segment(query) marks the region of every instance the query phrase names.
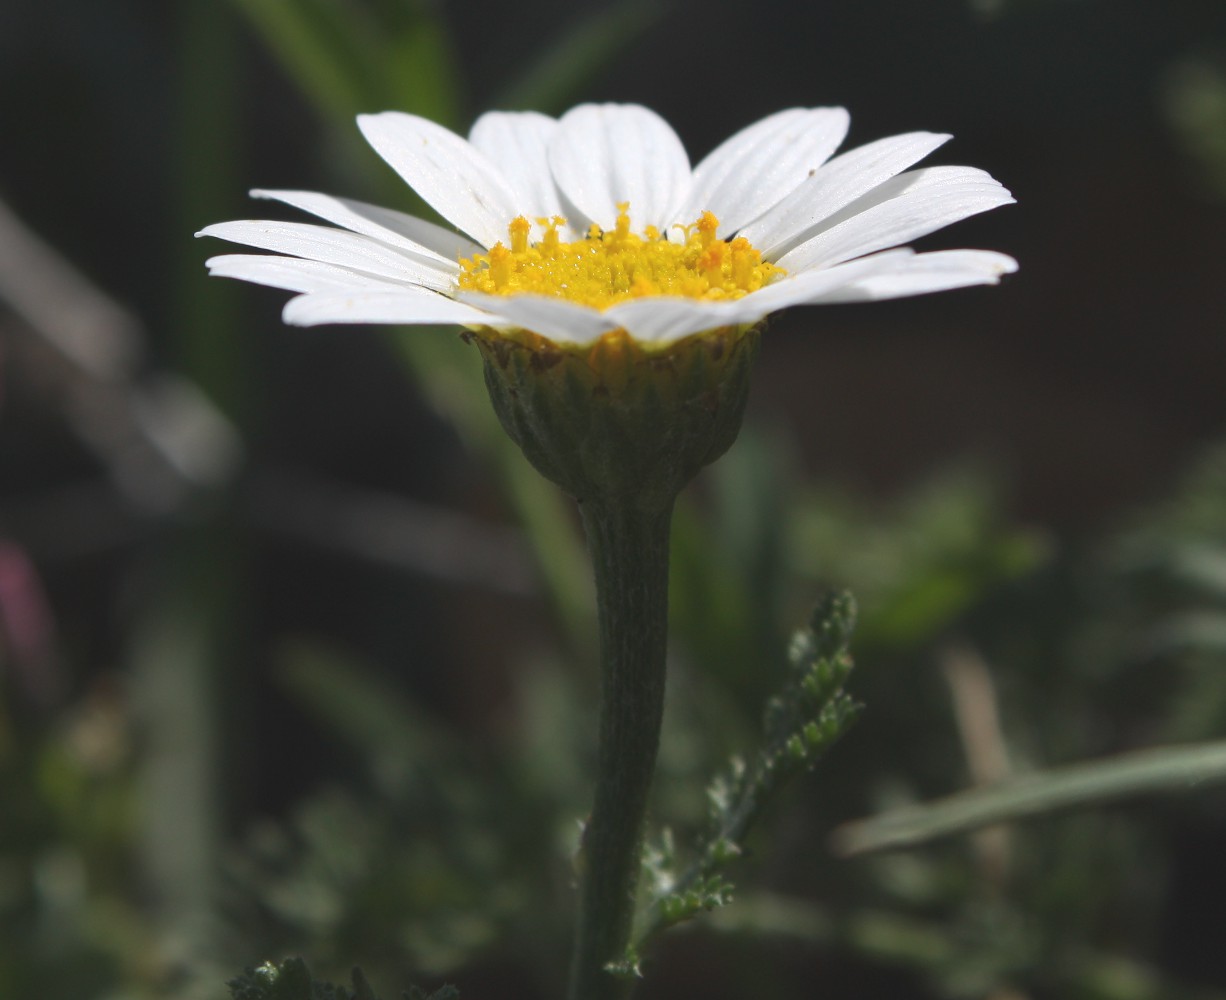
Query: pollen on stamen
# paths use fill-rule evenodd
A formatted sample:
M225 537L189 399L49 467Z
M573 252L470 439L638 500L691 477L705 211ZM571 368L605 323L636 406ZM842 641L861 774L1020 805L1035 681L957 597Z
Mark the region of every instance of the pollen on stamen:
M721 240L708 244L699 257L699 265L703 276L711 287L722 287L724 282L723 271L726 245Z
M511 240L511 254L520 255L525 253L528 247L528 235L532 226L525 217L521 215L512 220L508 228Z
M629 203L624 202L617 205L618 213L616 220L615 233L615 237L618 242L626 240L630 234Z
M559 226L564 225L566 221L561 215L545 218L540 218L536 220L541 226L545 227L545 233L539 246L542 252L552 257L559 248L560 243L557 230Z
M621 203L613 230L603 230L593 223L583 239L562 243L557 230L567 223L561 216L534 220L545 231L537 243L528 242L532 226L525 216L517 216L508 227L509 248L501 242L485 253L460 260L459 289L502 295L525 293L564 298L599 310L628 299L658 296L677 296L700 299L736 299L784 275L783 269L761 260L760 252L741 236L729 242L717 238L718 220L709 210L692 223L675 225L684 235L679 241L663 238L657 226L645 226L641 235L633 231L629 204Z

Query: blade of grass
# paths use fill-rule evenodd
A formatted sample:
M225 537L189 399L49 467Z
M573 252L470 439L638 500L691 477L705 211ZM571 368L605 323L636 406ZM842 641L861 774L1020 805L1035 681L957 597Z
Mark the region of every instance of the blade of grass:
M459 80L452 59L452 47L442 20L424 11L402 7L380 16L331 0L232 0L260 34L302 92L318 107L327 120L348 125L357 113L396 109L420 114L447 125L455 124Z
M229 666L239 660L243 621L242 556L225 496L210 497L210 516L188 524L167 519L153 563L153 579L140 603L128 654L143 737L141 861L168 938L181 937L211 920L224 827L236 788L229 753L242 754L232 734L223 731L223 706L238 702ZM240 425L248 411L248 357L230 296L206 293L200 278L200 251L187 236L226 203L235 178L233 134L241 75L234 18L220 15L210 0L182 0L176 7L179 55L176 100L181 131L175 136L175 258L170 266L175 291L172 351L180 371Z
M442 20L422 15L417 17L389 36L382 61L387 99L384 107L370 110L396 109L412 112L453 128L458 127L462 92L451 39Z
M234 139L243 71L237 52L238 20L223 9L219 14L208 0L185 0L180 5L179 128L175 137L175 213L171 244L176 248L174 282L176 314L175 347L179 368L236 422L242 422L245 402L249 399L244 331L236 311L237 299L228 289L215 289L201 280L201 250L187 235L223 212L240 185Z
M832 834L832 847L839 855L848 856L912 846L931 840L1001 823L1071 808L1080 808L1142 794L1172 793L1226 781L1226 741L1138 751L1104 759L1065 766L968 791L922 805L899 809L841 826Z
M981 943L965 940L957 927L883 910L864 909L839 912L826 910L808 901L767 893L752 893L737 897L736 904L713 912L707 925L718 932L744 937L752 935L789 939L826 948L843 946L872 959L933 975L950 968L983 962ZM1190 987L1171 981L1167 973L1126 955L1071 946L1052 958L1043 969L1048 981L1063 987L1058 994L1098 1000L1226 1000L1223 992ZM993 996L1017 995L998 991Z
M640 0L622 0L587 17L565 32L550 45L524 62L530 69L499 95L493 104L507 109L529 109L558 114L637 37L664 13L665 5L653 6Z
M298 86L323 112L325 118L338 122L351 122L357 113L381 109L388 96L382 93L377 68L380 64L379 53L373 50L373 34L352 10L341 11L331 0L233 0L234 4L249 20Z
M415 706L408 696L375 676L366 665L345 654L303 639L285 643L277 652L278 677L295 698L338 737L358 750L365 759L375 763L388 758L402 765L423 768L435 758L459 757L462 749L449 730L436 724L428 713Z

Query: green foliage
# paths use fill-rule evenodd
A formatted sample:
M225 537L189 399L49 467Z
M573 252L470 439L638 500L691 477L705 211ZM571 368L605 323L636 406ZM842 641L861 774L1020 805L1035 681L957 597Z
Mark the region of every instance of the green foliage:
M743 840L766 806L788 779L814 766L855 721L862 708L843 689L853 664L848 650L856 620L856 603L848 592L827 594L814 608L808 627L795 633L788 654L788 673L783 690L768 701L763 722L763 744L748 766L739 755L708 785L709 829L696 850L697 857L683 873L678 873L672 832L668 830L645 851L644 867L650 896L634 946L636 956L661 930L732 903L734 887L723 872L741 854Z
M660 929L714 911L695 927L797 938L823 949L823 963L906 969L933 997L1070 996L1102 1000L1199 1000L1220 995L1172 982L1169 937L1198 927L1165 880L1188 831L1207 830L1221 799L1191 794L1144 810L1087 813L1000 833L840 865L812 846L815 833L836 820L954 791L967 767L935 665L950 636L982 651L998 695L1003 739L1019 772L1137 746L1216 738L1226 729L1226 451L1218 451L1163 504L1143 512L1089 553L1058 547L1005 517L1006 498L989 475L942 473L888 504L797 479L775 430L749 430L677 519L671 752L660 778L660 809L697 825L705 779L750 732L794 610L786 597L840 580L860 597L857 688L874 709L821 778L821 797L773 793L813 764L857 708L839 692L840 656L818 653L822 629L801 635L786 694L773 701L761 750L740 756L706 787L714 832L697 841L691 878L668 834L643 859ZM302 761L279 802L250 802L254 778L226 769L226 753L247 767L246 720L274 741L250 684L252 581L218 542L251 529L227 520L205 543L221 556L162 574L159 602L140 599L149 551L201 514L140 523L135 546L110 522L111 498L85 483L91 512L65 535L106 552L105 586L129 595L115 606L98 596L96 560L59 556L68 591L80 591L111 634L102 653L88 647L74 622L61 622L71 694L49 710L27 702L7 645L0 652L0 989L2 997L186 997L184 943L236 968L256 954L307 950L317 967L342 968L358 956L381 978L406 965L460 976L473 964L506 954L533 974L562 965L571 903L566 862L586 800L588 718L581 665L592 614L585 569L567 506L505 443L487 408L473 353L441 330L394 338L422 393L496 476L536 550L545 602L566 625L562 649L519 654L497 738L460 728L414 697L403 681L310 635L283 656L272 697L296 702L321 763ZM351 127L354 113L398 106L460 127L476 106L563 108L650 25L661 5L608 4L559 29L534 25L544 44L515 58L493 101L468 93L448 21L471 12L412 0L233 0L292 83L350 151L345 167L392 179ZM165 230L182 234L213 218L248 182L236 173L250 66L213 3L179 5L181 40L154 60L181 70L179 220ZM158 348L189 361L192 376L237 416L250 407L253 336L200 276L200 247L179 239L182 274L170 316ZM1226 192L1223 59L1211 39L1175 59L1164 79L1166 120L1207 192ZM803 849L781 854L787 885L762 890L746 875L729 907L743 835L721 836L751 788L804 837ZM242 990L290 990L315 1000L372 1000L364 978L336 987L285 963L250 971ZM202 817L227 834L226 911L167 908L165 897L217 884ZM107 60L133 74L132 47L160 37L152 25L97 41L70 73L90 82ZM1086 43L1076 70L1094 73L1125 22L1104 9L1056 36ZM1068 5L1039 0L967 0L980 10L1060 18ZM146 186L131 139L144 133L108 111L128 136L122 168ZM130 684L113 684L116 657L149 664ZM190 931L199 921L220 929L201 942ZM412 195L396 183L395 204L412 208ZM213 997L221 977L197 968ZM464 622L486 614L479 594ZM450 987L409 1000L455 996Z
M629 976L658 934L679 924L743 934L800 935L831 953L910 970L941 997L980 997L1005 984L1089 997L1213 998L1175 985L1146 950L1148 922L1164 899L1160 891L1167 846L1150 813L1044 821L1011 833L1003 878L975 845L959 842L837 866L818 850L785 860L791 880L823 886L822 906L795 893L765 893L738 859L764 808L810 826L859 814L861 797L878 794L881 807L957 788L962 764L942 748L936 786L920 755L896 749L958 746L940 709L909 675L901 685L895 664L933 656L930 638L862 644L857 624L858 687L875 691L861 732L884 723L901 733L918 713L925 743L909 735L883 760L864 736L840 745L839 766L821 770L823 816L807 815L809 796L778 794L805 773L857 710L845 691L854 607L835 593L790 643L786 669L761 723L759 747L720 767L731 749L750 746L741 694L772 673L723 665L696 683L693 672L711 646L690 639L706 622L697 606L676 639L679 697L669 710L675 744L662 776L664 818L687 835L657 837L644 856L644 911L623 971ZM328 784L300 798L285 821L255 826L227 876L227 931L211 954L238 967L251 949L306 953L320 967L343 968L358 957L378 981L409 967L452 980L515 940L534 943L521 960L541 967L561 962L572 900L562 870L584 807L588 708L577 678L539 661L516 678L523 731L505 744L481 748L430 714L394 679L313 639L282 646L280 688L314 720L329 757L351 775L343 792ZM1035 770L1084 757L1139 730L1154 735L1143 743L1208 738L1221 731L1223 653L1211 630L1186 627L1222 614L1221 538L1226 537L1226 450L1209 454L1167 502L1140 513L1092 552L1062 555L1057 567L1035 571L1044 548L999 521L988 489L951 475L888 507L859 506L831 559L880 607L951 565L974 566L973 547L1011 538L1033 546L1030 576L982 574L960 611L947 607L915 635L930 637L957 630L983 649L1002 692L1005 734L1019 767ZM48 981L71 993L90 977L115 980L130 954L156 954L156 938L124 891L132 743L115 771L82 765L76 726L45 734L36 757L13 756L12 745L34 746L27 729L8 727L6 857L33 860L44 877L0 908L8 993ZM786 524L833 516L813 494L803 495L776 469L747 488L738 476L713 476L711 506L723 520L703 530L708 511L692 507L690 527L706 548L681 540L688 573L722 588L752 556L775 569L758 603L809 576L804 554L773 562L759 515L767 501L787 507ZM58 905L48 894L69 856L84 858L90 886L71 961L34 971L30 931ZM709 827L675 806L683 779L699 787L705 783ZM1054 618L1046 602L1057 569L1077 585L1061 592L1062 614ZM60 848L40 856L15 846L14 831ZM1200 796L1185 796L1176 806L1185 817L1197 815ZM994 590L1009 585L1007 614L997 616ZM886 558L892 545L924 559ZM737 626L773 611L752 606ZM769 468L761 453L737 467ZM739 510L723 489L747 495Z
M227 984L233 1000L379 1000L360 969L355 967L351 974L351 988L317 980L312 977L306 964L301 958L291 958L278 963L266 963L256 968L250 968ZM404 995L405 1000L457 1000L459 993L454 987L447 985L429 994L412 985Z
M1167 125L1188 160L1188 173L1202 194L1220 201L1226 197L1226 56L1217 11L1212 4L1190 4L1182 11L1191 25L1201 18L1202 34L1188 50L1165 56L1151 87L1157 92ZM1044 7L1056 18L1064 18L1067 31L1066 0L965 0L971 9L986 20L1013 16L1019 21L1036 15L1045 16ZM1093 4L1083 2L1081 6L1093 9Z
M437 990L428 994L416 987L410 986L407 996L407 1000L456 1000L460 995L459 991L451 985L445 985Z
M886 846L953 832L1043 813L1026 826L993 826L967 839L862 862L879 897L877 912L863 911L865 886L859 885L859 901L810 921L817 936L869 948L884 960L918 970L941 997L981 996L1006 986L1040 994L1118 998L1221 997L1177 983L1148 956L1151 913L1173 862L1159 816L1193 827L1215 815L1214 797L1203 788L1222 777L1223 749L1219 741L1150 749L1156 744L1220 739L1226 708L1221 683L1226 657L1208 627L1186 628L1189 621L1214 623L1226 606L1218 570L1226 524L1226 452L1220 446L1205 456L1165 502L1140 512L1091 551L1067 555L1023 588L1013 588L1001 614L984 610L962 626L980 645L1000 703L1002 738L1018 774L1010 779L916 807L910 802L926 785L915 763L893 771L910 773L879 799L880 811L863 826L841 829L835 843ZM1128 795L1181 792L1186 798L1143 809L1101 811L1101 804ZM905 718L897 704L874 702L873 718L889 715L896 726ZM952 791L948 763L938 789ZM941 947L911 946L929 937ZM1048 819L1055 807L1073 817Z
M660 900L659 907L661 926L666 927L683 922L704 912L709 912L732 903L734 885L719 873L705 877L699 877L683 891L670 893Z
M551 817L559 805L524 786L514 757L476 751L442 727L405 694L377 677L369 665L313 644L292 643L282 651L281 675L287 691L321 724L333 747L356 763L361 778L350 788L327 787L301 801L286 824L259 824L227 867L226 886L231 933L224 950L238 957L257 927L267 947L308 952L316 963L343 967L359 956L370 971L384 977L406 965L433 975L447 975L498 945L527 911L554 912L560 904L548 895L550 883L542 874L555 856L555 842L541 834L561 822Z
M1048 555L1046 540L1036 533L1002 522L997 483L988 475L971 467L939 471L894 502L875 506L838 492L814 490L792 511L788 549L793 555L795 572L817 580L839 579L853 588L866 611L857 633L861 647L912 648L933 638L973 607L990 590L1035 571Z
M0 896L0 996L95 996L97 984L113 982L126 975L135 990L147 987L149 970L134 967L133 956L157 954L156 926L130 890L136 876L131 847L138 828L137 748L131 723L117 692L101 687L62 709L52 724L7 698L7 688L0 687Z
M1158 748L1044 771L986 788L965 792L944 800L896 810L836 830L835 845L845 855L916 845L930 840L1037 815L1143 794L1184 792L1226 782L1226 741L1173 748Z
M757 614L772 606L781 579L847 580L865 609L857 629L859 691L874 706L857 738L841 748L840 767L822 771L821 811L804 815L809 824L824 823L867 795L885 820L902 805L958 789L970 753L949 724L949 687L932 668L949 654L951 640L976 650L999 706L1006 756L1020 772L1035 772L1012 805L1057 801L1081 816L1037 822L1015 831L987 830L973 838L831 868L817 851L791 863L788 882L811 882L828 904L741 886L734 906L719 906L704 926L735 933L793 937L911 971L938 997L977 997L1018 988L1040 995L1161 998L1219 996L1180 985L1148 957L1147 946L1169 858L1156 816L1213 816L1214 805L1185 780L1220 772L1214 747L1136 753L1095 766L1069 763L1127 748L1220 737L1226 718L1220 615L1226 606L1221 539L1226 537L1226 448L1210 453L1164 504L1142 511L1090 549L1055 548L1046 537L1005 521L993 479L964 469L937 475L887 505L815 488L801 494L777 452L731 453L709 481L711 514L687 509L679 540L678 624L738 696L699 710L692 702L710 694L710 675L684 690L690 740L713 748L742 731L733 721L755 673L729 673ZM654 898L666 898L679 882L671 836L653 845L645 864ZM1185 797L1155 811L1085 812L1108 798L1164 789L1185 790ZM755 758L743 757L708 788L716 816L732 811ZM770 507L783 539L750 525ZM729 498L756 496L735 519L726 515ZM743 537L753 537L756 563L740 556ZM966 801L996 806L986 793L966 793ZM984 812L971 826L1005 814ZM773 566L764 581L752 567ZM778 730L796 738L794 724Z
M549 43L532 59L525 62L526 67L519 79L512 81L494 103L499 107L536 110L557 115L565 110L574 95L585 91L589 83L617 59L650 27L666 12L667 5L646 3L641 0L620 0L585 15Z
M1131 520L1099 557L1118 582L1104 598L1100 620L1091 633L1100 652L1128 666L1119 676L1121 698L1144 697L1162 708L1155 742L1213 741L1226 731L1226 583L1226 448L1220 445L1206 453L1186 475L1168 499Z
M455 125L455 101L459 94L458 79L450 60L450 45L440 21L423 3L387 4L378 12L335 0L234 0L235 5L247 16L306 95L334 122L351 124L356 114L394 108L420 114Z

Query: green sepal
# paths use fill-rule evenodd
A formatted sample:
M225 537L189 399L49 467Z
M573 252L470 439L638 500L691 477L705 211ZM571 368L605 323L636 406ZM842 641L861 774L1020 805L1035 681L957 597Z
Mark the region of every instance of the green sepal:
M738 435L748 394L749 374L759 341L758 327L728 327L705 332L657 349L617 331L585 347L564 346L526 332L481 330L470 335L483 354L487 389L503 427L538 471L580 501L597 499L633 505L644 510L665 510L696 472L725 453Z

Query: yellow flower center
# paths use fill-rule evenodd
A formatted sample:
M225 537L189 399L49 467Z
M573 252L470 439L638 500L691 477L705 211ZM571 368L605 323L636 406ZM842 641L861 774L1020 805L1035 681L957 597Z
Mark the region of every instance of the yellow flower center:
M718 219L707 211L693 224L680 227L684 238L681 242L670 241L651 225L640 236L630 231L629 204L622 203L614 230L606 231L593 224L585 238L571 242L560 242L557 230L566 221L559 217L536 220L546 229L540 242L529 244L530 221L520 215L509 225L509 248L500 242L487 252L460 260L459 288L499 295L528 293L562 298L600 309L625 300L651 296L678 296L706 300L736 299L771 282L786 271L761 259L760 252L743 236L727 241L716 238Z

